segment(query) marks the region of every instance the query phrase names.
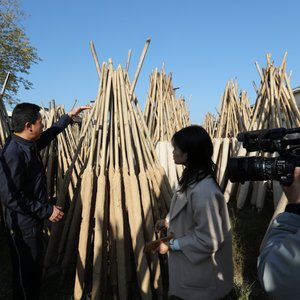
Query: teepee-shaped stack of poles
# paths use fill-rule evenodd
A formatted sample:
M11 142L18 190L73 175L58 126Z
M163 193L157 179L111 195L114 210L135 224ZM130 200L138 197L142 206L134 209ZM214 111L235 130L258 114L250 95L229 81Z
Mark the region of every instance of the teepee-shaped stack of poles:
M150 84L144 110L144 117L152 140L157 152L160 162L164 168L170 183L173 190L177 188L178 180L182 173L182 166L175 166L172 153L173 149L171 142L172 137L174 133L182 128L190 125L189 115L187 106L183 97L176 98L172 80L172 76L171 72L167 77L163 65L161 73L156 68L152 73L150 80Z
M45 271L57 262L67 272L71 269L75 258L76 268L74 299L80 299L90 291L93 299L105 298L107 294L107 285L111 286L115 298L128 299L135 293L139 293L142 299L163 298L163 291L161 267L165 267L164 261L159 261L158 256L143 252L144 244L157 238L154 229L155 221L166 216L172 194L169 182L155 152L148 128L134 93L136 83L150 40L147 40L134 79L131 84L127 71L120 66L114 70L111 60L100 67L93 45L91 45L100 81L97 98L91 111L85 112L79 136L73 136L71 132L66 131L59 143L62 147L58 147L60 166L63 170L67 169L62 185L58 188L57 204L67 208L64 222L52 225L45 261ZM68 147L64 150L68 139L73 141L77 148ZM71 190L70 204L66 201Z
M144 110L144 116L151 135L154 145L159 141L170 141L174 133L182 128L190 125L189 115L187 107L185 104L185 100L181 97L176 100L175 92L173 87L172 76L171 72L167 77L163 65L161 73L156 68L152 73L150 80L150 84Z
M71 235L69 230L75 207L79 203L74 200L78 182L81 176L81 171L83 167L83 155L79 153L76 154L76 149L84 149L81 147L83 140L79 135L79 125L75 123L66 128L62 133L58 135L57 139L53 140L49 146L42 151L42 158L46 169L48 193L49 201L56 201L56 204L62 207L65 212L68 212L63 220L57 223L51 224L51 234L48 230L49 239L44 262L44 266L45 274L51 266L61 260L62 253L65 252L65 245L67 240ZM53 103L47 114L43 114L46 127L50 127L56 119L65 113L63 107L57 106ZM74 257L74 248L73 253L69 253L68 258ZM81 114L83 118L87 113L85 112Z
M226 85L221 101L218 119L214 123L212 119L203 126L207 124L209 132L211 132L214 146L213 160L217 167L217 180L223 190L226 186L227 182L226 165L227 167L228 158L234 153L236 145L236 136L238 132L245 130L251 116L251 110L249 102L245 92L241 92L238 96L238 91L237 84L231 81L229 81Z
M299 127L300 121L300 115L290 84L290 80L286 73L286 57L287 53L286 52L280 66L279 67L275 67L273 62L271 62L271 56L267 54L267 67L261 70L256 62L256 66L260 77L260 86L257 92L257 97L253 112L253 116L250 124L248 130L252 130L269 129L279 127L291 128L294 127ZM268 182L261 181L257 182L251 182L249 181L239 185L236 196L238 209L244 206L246 200L251 197L251 204L259 210L263 208ZM282 196L282 190L280 184L276 181L272 181L274 208L276 208L279 200ZM246 153L248 155L272 157L276 154L254 152L256 153Z
M251 117L251 110L249 102L245 92L241 92L238 96L238 87L236 82L229 81L226 85L221 102L217 124L216 132L214 138L222 138L229 137L227 138L235 137L237 133L246 129L247 122L249 121L249 117Z

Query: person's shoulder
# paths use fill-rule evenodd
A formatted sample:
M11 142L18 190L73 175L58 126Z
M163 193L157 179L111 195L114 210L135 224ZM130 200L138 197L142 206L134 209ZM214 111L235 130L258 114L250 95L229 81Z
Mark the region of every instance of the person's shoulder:
M209 175L199 181L195 184L195 189L204 190L219 190L219 189L215 180Z
M21 156L23 151L23 148L21 144L20 144L14 139L10 137L9 137L3 148L1 152L1 156L5 158L13 157L16 158Z
M189 194L193 197L199 197L203 200L201 201L204 202L204 199L217 199L222 200L224 196L222 192L219 187L215 181L211 176L207 176L198 182L190 189Z
M297 213L295 213L286 209L284 212L278 214L275 218L273 222L273 227L280 227L284 224L291 227L291 228L294 227L299 228L300 226L300 215Z

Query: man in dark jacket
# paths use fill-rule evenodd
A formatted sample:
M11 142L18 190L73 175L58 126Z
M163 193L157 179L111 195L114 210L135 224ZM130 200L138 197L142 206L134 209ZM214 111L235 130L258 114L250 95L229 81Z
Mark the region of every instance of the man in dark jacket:
M1 152L0 159L0 199L4 207L4 219L9 235L13 268L13 293L14 299L25 299L34 300L39 298L42 266L43 246L43 221L48 219L52 222L57 222L61 220L64 214L60 207L47 202L47 194L46 179L44 169L39 151L45 147L61 132L71 123L73 117L90 106L81 106L72 110L68 114L64 115L50 128L43 132L42 118L40 112L40 107L34 104L28 103L20 103L14 109L12 115L12 127L14 132L9 136Z

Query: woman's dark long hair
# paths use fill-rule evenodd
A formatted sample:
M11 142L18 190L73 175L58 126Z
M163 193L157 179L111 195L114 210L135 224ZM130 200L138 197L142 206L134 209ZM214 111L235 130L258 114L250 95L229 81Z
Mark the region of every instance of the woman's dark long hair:
M188 185L199 181L209 175L216 181L215 174L215 165L212 160L213 150L213 145L210 137L206 130L202 127L197 125L192 125L184 128L175 133L172 138L172 144L177 146L182 152L187 153L187 161L186 166L179 181L180 187L179 191L185 191Z

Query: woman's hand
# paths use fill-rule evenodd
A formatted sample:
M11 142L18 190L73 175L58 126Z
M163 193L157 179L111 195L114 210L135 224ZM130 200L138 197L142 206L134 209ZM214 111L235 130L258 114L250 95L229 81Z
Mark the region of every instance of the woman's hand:
M160 244L154 251L159 253L160 254L166 254L168 252L170 248L168 243L161 242Z

